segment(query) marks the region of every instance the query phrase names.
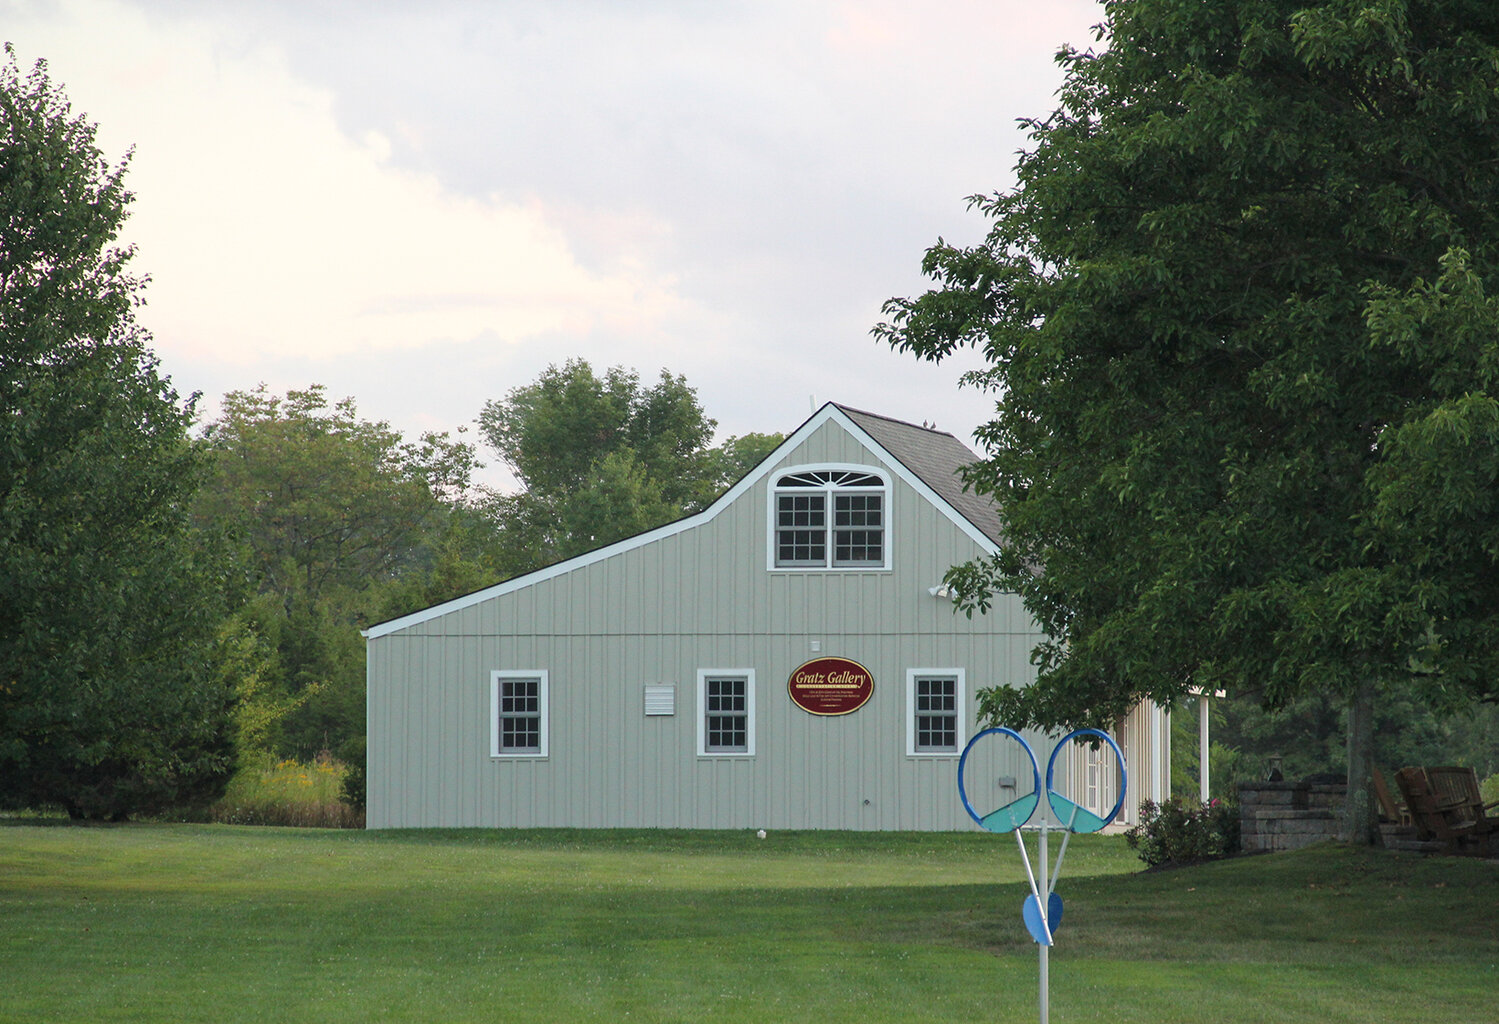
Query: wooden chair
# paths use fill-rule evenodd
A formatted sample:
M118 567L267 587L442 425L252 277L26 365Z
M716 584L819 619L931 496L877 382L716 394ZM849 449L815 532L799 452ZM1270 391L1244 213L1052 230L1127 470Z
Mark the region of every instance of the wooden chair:
M1417 766L1409 766L1396 773L1396 780L1420 839L1440 842L1449 852L1482 856L1488 853L1490 836L1499 832L1499 818L1487 818L1481 822L1465 817L1466 804L1443 796L1434 790L1425 769Z
M1411 815L1407 807L1396 802L1390 792L1385 778L1378 768L1374 767L1372 771L1372 782L1379 808L1381 820L1404 828L1413 825Z
M1488 830L1499 829L1499 817L1492 813L1499 805L1499 801L1484 804L1475 770L1471 767L1439 766L1424 769L1431 789L1443 803L1450 806L1452 815L1463 821L1471 821Z

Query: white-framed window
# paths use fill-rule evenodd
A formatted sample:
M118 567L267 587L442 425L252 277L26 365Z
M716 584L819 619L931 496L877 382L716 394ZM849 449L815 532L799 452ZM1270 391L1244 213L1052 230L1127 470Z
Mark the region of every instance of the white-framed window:
M491 673L491 757L548 757L549 695L548 671L544 670L511 671L496 670Z
M958 756L968 739L965 728L966 694L964 669L907 669L907 755L912 756Z
M768 566L774 570L881 570L890 568L888 530L890 489L887 476L867 466L808 466L790 468L777 475L770 490Z
M753 756L755 752L755 674L753 669L699 669L697 675L697 753L701 756Z

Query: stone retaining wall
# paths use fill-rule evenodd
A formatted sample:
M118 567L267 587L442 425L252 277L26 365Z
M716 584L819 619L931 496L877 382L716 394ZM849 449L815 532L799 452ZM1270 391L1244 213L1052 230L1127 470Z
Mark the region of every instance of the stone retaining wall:
M1347 785L1281 781L1275 782L1241 783L1239 787L1242 849L1247 852L1292 850L1337 837Z

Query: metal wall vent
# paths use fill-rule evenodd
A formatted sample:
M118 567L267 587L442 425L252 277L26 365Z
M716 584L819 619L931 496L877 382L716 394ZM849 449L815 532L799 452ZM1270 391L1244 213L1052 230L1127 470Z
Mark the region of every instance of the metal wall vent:
M644 689L644 712L646 716L670 716L675 714L675 685L646 685Z

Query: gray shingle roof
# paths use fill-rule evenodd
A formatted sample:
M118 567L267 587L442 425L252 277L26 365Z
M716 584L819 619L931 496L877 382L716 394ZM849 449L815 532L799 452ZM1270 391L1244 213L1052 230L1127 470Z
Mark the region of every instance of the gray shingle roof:
M843 406L836 405L844 414L997 545L1003 543L1001 525L996 506L990 499L964 490L960 469L964 466L979 461L980 457L950 433Z

